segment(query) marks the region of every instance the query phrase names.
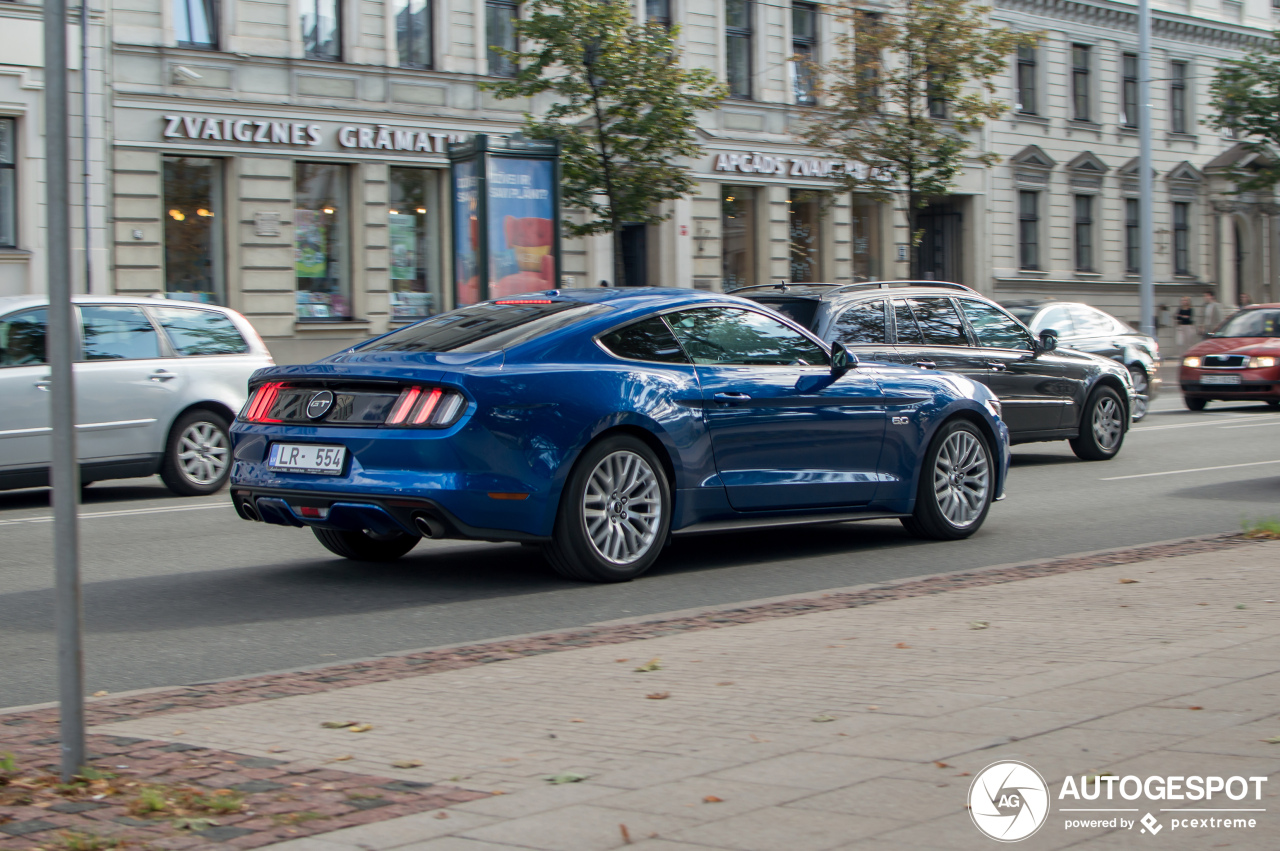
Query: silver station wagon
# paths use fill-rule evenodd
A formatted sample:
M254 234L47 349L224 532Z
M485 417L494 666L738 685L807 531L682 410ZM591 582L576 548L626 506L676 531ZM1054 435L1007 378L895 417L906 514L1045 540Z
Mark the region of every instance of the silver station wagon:
M79 295L73 299L78 316L79 354L75 367L77 439L82 485L99 480L159 475L170 489L180 495L209 495L224 486L230 469L229 425L245 401L249 375L274 361L246 318L229 309L176 300ZM46 360L47 298L40 296L0 297L0 490L47 486L50 461L50 371Z

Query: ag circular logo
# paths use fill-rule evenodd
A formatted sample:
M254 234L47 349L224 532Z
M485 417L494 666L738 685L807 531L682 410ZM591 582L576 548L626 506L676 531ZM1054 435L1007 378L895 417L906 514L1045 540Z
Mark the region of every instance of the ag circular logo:
M307 416L311 419L319 419L325 415L330 409L334 401L334 396L332 392L327 390L322 390L313 395L309 401L306 410Z
M1050 799L1048 787L1042 776L1031 766L1015 761L1001 761L988 766L976 775L971 784L968 801L970 814L977 828L990 838L1004 842L1016 842L1033 835L1047 819Z

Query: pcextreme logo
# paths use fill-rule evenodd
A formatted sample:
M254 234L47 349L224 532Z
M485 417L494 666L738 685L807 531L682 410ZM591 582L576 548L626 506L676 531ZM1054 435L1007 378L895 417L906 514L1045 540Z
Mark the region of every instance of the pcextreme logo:
M1107 773L1065 777L1056 796L1064 830L1132 830L1153 838L1168 826L1170 835L1185 830L1225 832L1256 829L1267 808L1261 806L1263 785L1269 777L1172 775L1139 777L1134 775L1118 776ZM1028 764L1016 761L999 761L980 771L969 787L968 807L975 825L985 835L1000 842L1016 842L1032 836L1048 821L1052 794L1041 774Z

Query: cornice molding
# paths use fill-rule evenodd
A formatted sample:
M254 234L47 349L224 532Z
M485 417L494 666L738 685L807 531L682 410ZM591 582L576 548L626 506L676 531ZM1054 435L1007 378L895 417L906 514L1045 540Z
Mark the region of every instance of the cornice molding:
M1261 29L1227 22L1211 22L1189 15L1160 10L1152 10L1153 35L1177 41L1214 44L1240 49L1259 47L1273 40L1269 33ZM1136 6L1105 0L1003 0L996 0L995 7L1058 19L1072 20L1136 34L1138 16Z

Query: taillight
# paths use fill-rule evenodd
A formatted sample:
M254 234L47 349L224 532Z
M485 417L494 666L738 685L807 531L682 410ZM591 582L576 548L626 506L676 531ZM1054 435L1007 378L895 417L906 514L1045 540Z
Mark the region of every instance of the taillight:
M268 382L259 386L247 405L243 418L246 422L269 423L281 422L281 420L268 418L278 396L280 389L284 386L284 382Z
M410 387L402 391L384 424L389 426L432 427L446 427L454 422L465 403L464 397L457 391L436 387Z

